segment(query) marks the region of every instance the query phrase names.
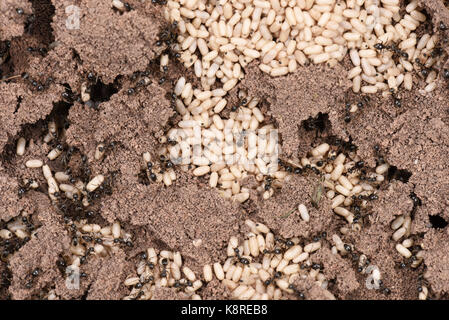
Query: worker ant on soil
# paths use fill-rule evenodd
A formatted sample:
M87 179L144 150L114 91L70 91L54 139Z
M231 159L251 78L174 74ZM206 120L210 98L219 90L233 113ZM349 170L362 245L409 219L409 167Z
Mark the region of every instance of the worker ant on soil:
M316 131L321 133L322 132L326 129L327 122L329 121L328 118L328 114L320 112L319 112L315 118L311 116L307 119L302 121L302 125L305 130L307 131L311 131L316 130Z
M393 98L394 106L399 108L400 107L402 106L402 102L401 98L397 95L397 91L393 88L391 88L390 91L390 93Z

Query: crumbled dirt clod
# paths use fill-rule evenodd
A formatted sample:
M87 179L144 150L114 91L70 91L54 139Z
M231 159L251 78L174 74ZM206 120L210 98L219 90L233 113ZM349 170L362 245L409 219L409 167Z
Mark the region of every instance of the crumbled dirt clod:
M53 25L55 38L62 46L70 48L78 54L81 61L82 68L87 72L94 72L106 82L112 82L117 75L130 75L137 70L144 70L149 63L154 58L162 51L162 47L158 47L154 44L158 39L157 35L164 22L160 7L156 6L149 1L142 3L132 11L121 14L114 10L110 1L83 0L76 4L80 13L79 29L75 26L68 31L66 26L67 16L65 8L74 3L70 1L52 1L56 11Z
M295 175L278 191L269 199L262 202L258 199L252 199L259 207L252 209L256 213L249 217L255 221L261 221L274 231L278 232L280 236L285 238L298 237L309 238L322 232L331 232L332 223L338 217L331 211L329 199L323 194L319 203L318 209L313 206L311 200L317 186L321 184L320 179L317 175L312 174L308 176ZM309 212L310 218L313 223L303 221L297 209L301 203L307 206Z
M303 142L305 133L302 126L302 122L310 117L316 117L318 113L329 114L329 117L337 117L337 99L343 96L350 86L350 82L345 77L346 72L340 65L333 68L311 65L306 67L299 66L295 73L282 77L275 78L267 77L256 65L248 68L247 75L240 86L247 88L250 96L255 96L265 100L269 110L268 115L272 116L278 125L279 133L282 140L282 151L284 156L293 160L297 160L305 153L310 150L310 146ZM316 129L310 134L315 137ZM292 118L292 114L298 115Z
M0 166L0 191L2 195L3 207L4 208L1 212L0 217L3 221L7 221L16 216L20 213L21 208L19 204L20 202L18 195L18 185L17 181L11 179L8 175L4 173L4 168Z
M193 178L178 173L179 177L174 184L175 188L166 188L158 184L151 184L147 186L134 183L132 191L126 184L119 186L122 195L119 199L112 197L106 201L102 211L105 217L116 217L133 225L145 227L153 236L173 250L179 250L184 258L192 258L199 268L206 263L211 263L220 258L230 236L236 233L240 216L237 206L220 197L217 192L199 183ZM195 240L202 240L200 245L196 247L193 242ZM179 221L175 226L172 221Z
M430 230L425 236L423 240L423 248L426 250L424 255L427 269L424 275L425 279L428 280L433 291L439 295L448 294L449 290L448 266L449 262L447 254L448 250L448 240L449 235L447 231L435 230Z
M14 37L17 37L22 35L24 31L25 22L27 16L31 14L31 2L24 0L3 0L0 5L0 41L8 40ZM20 15L17 9L24 11Z
M126 256L123 251L119 251L109 258L104 260L96 275L92 280L87 297L87 299L98 300L117 300L126 295L126 289L123 284L123 282L126 276L125 271L130 267L130 263L126 260Z

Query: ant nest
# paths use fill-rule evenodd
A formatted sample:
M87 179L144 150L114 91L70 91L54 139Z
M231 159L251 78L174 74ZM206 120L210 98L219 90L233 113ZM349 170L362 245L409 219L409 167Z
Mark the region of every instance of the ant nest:
M421 94L431 93L436 87L444 56L436 34L421 32L428 18L420 11L417 0L410 1L401 12L400 0L269 0L239 1L169 0L165 9L165 16L179 32L177 43L170 46L187 68L193 67L193 72L200 80L201 88L196 88L183 77L178 78L173 91L174 105L182 119L161 138L156 160L149 152L142 154L148 180L171 186L176 179L175 166L198 177L203 177L225 198L242 203L249 199L250 190L244 186L245 179L252 175L259 184L257 190L263 199L269 199L292 175L311 170L321 177L312 197L312 204L318 206L322 196L329 198L334 213L347 221L348 225L339 229L343 236L363 229L363 211L369 210L369 201L377 200L376 188L386 180L390 166L381 160L374 170L369 170L354 150L337 150L326 142L316 146L297 163L278 161L280 149L276 128L262 112L258 98L249 96L245 90L238 90L239 105L232 107L228 116L221 114L228 104L227 95L244 77L244 67L257 60L260 70L274 77L286 75L310 63L334 66L348 56L354 67L347 71L354 93L393 95L397 107L401 101L396 95L400 87L412 90L414 83L413 74L417 71L426 84ZM263 224L247 220L250 231L241 242L236 236L230 239L227 249L227 261L204 266L202 279L207 283L215 277L232 292L232 297L238 299L282 299L289 295L305 296L293 285L297 279L312 279L332 298L321 265L312 263L313 254L321 249L321 240L303 244L299 238L284 240L277 237ZM127 278L124 284L133 289L125 299L151 299L157 287L171 287L183 292L191 299L201 299L200 292L203 282L190 268L184 265L180 253L150 248L142 254L134 275ZM53 146L46 159L28 159L24 164L30 170L41 168L48 187L48 195L55 204L66 198L86 208L108 187L111 178L99 173L86 181L74 179L69 171L53 172L47 162L63 157L62 164L70 157L74 148L67 150L57 141L64 141L65 129L58 127L55 121L50 121L43 142ZM118 221L105 227L82 220L66 219L73 235L68 267L79 268L91 254L101 257L115 251L120 243L132 247L131 235L123 231ZM418 268L423 261L423 251L411 233L412 213L402 213L391 224L396 251L405 259L411 259L411 268ZM27 220L18 218L10 221L0 231L0 238L21 244L34 237L35 229ZM332 253L344 256L354 249L335 234L332 238ZM101 142L96 146L94 158L99 162L114 143ZM85 81L80 88L82 102L93 104L93 95ZM25 179L19 193L40 188L37 181ZM27 140L20 136L16 146L16 155L25 156ZM300 203L295 209L304 221L309 222L311 218L305 205ZM161 54L160 71L166 72L169 62L169 54ZM120 10L128 10L127 5L118 0L113 0L112 5ZM428 289L424 286L419 294L420 299L427 299ZM357 112L358 105L347 105L348 112ZM449 71L444 69L443 78L449 79ZM64 99L71 100L71 96L65 91ZM33 80L38 90L45 88ZM364 266L362 256L358 265ZM47 297L56 298L51 291Z
M420 93L425 94L436 89L438 75L441 70L443 58L437 35L425 33L418 39L417 30L428 19L418 8L418 0L410 1L402 14L399 0L349 0L345 1L325 0L272 1L255 0L249 6L240 2L218 1L210 3L200 0L176 1L167 1L165 16L179 32L176 43L171 45L187 68L193 67L194 74L200 79L201 87L196 89L181 76L175 84L173 97L176 110L182 117L181 121L159 140L164 146L157 152L162 164L153 163L149 153L143 154L148 180L162 182L168 187L177 177L172 165L180 164L183 171L190 171L196 176L208 176L210 186L218 189L223 197L240 202L247 201L250 191L241 184L248 175L254 175L260 183L258 190L264 199L269 199L288 177L288 172L278 167L278 163L266 155L278 155L280 151L277 142L261 141L260 137L276 129L267 121L258 106L259 99L248 96L244 90L239 91L240 105L232 107L230 115L225 117L220 114L227 105L226 95L244 78L244 69L251 61L258 61L260 69L274 77L297 71L297 65L307 65L310 61L316 64L325 63L333 67L348 55L354 67L348 71L348 77L353 83L353 91L357 93L373 94L381 91L384 98L392 94L396 106L401 106L401 100L397 93L402 84L409 91L413 86L413 72L418 71L428 85ZM325 182L332 191L340 194L335 202L350 193L352 183L343 176L338 186L344 193L333 190L331 179ZM356 187L351 196L359 193L364 195L373 190L362 184ZM165 71L169 62L169 54L163 54L160 58L160 69ZM351 214L339 206L335 212L351 220ZM356 112L358 107L349 105L348 112ZM192 156L197 155L191 162L184 163L184 159ZM196 148L201 148L201 154L196 154ZM344 121L351 121L348 115ZM177 162L172 160L182 158Z

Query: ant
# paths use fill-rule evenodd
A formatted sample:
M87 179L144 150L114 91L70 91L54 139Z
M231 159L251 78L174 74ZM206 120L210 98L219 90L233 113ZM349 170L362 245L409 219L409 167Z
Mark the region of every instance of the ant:
M172 23L164 29L158 34L159 39L156 43L156 45L160 46L163 42L164 43L168 46L173 45L171 44L176 43L178 35L178 31L177 24ZM170 51L169 54L171 53Z
M394 105L394 106L399 108L400 107L402 106L402 102L400 98L398 97L396 93L397 93L395 89L391 88L390 91L391 96L393 97Z
M420 68L420 73L423 77L427 77L429 74L433 69L433 67L429 68L426 67L425 64L424 65L418 57L417 59L416 57L415 62Z
M36 17L36 15L34 14L32 14L28 16L25 23L25 32L27 33L31 33L33 28L35 27Z
M235 252L235 256L234 256L237 260L237 262L239 262L245 265L247 265L251 262L248 259L241 256L240 251L238 248L235 248L234 251Z
M162 278L166 278L167 276L167 270L168 260L165 258L164 258L160 261L161 267L160 274Z
M102 159L106 158L117 146L122 146L122 144L118 141L113 141L109 143L104 142L104 143L101 144L103 145L98 147L99 152L102 153Z
M34 180L30 179L29 178L25 184L19 184L18 194L19 198L20 198L25 195L25 193L29 191L31 188L31 186L34 182Z
M385 49L389 51L394 53L394 56L399 56L407 60L408 60L409 56L407 52L404 51L399 49L395 43L393 43L390 45L386 45L382 43L376 43L374 46L375 49L379 51L381 51Z
M353 140L351 136L350 136L348 141L344 141L343 139L339 138L336 136L329 136L325 141L331 145L332 145L337 147L336 154L343 153L347 154L347 153L356 151L357 150L357 146L352 142ZM334 157L333 159L329 159L330 161L334 161Z
M65 85L65 90L61 95L64 101L69 102L67 103L72 103L78 99L78 96L74 93L72 91L70 87L66 86Z
M449 69L444 69L443 72L443 78L447 80L449 80Z
M62 157L61 158L61 162L64 167L68 166L68 162L69 163L74 152L78 151L78 149L74 147L69 147Z

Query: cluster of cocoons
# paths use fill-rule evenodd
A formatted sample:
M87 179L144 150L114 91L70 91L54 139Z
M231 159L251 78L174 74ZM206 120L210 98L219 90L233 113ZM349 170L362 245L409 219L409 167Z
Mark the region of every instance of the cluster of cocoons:
M203 283L188 266L183 265L183 260L180 252L174 252L166 250L159 251L153 248L149 248L140 254L140 259L136 266L136 273L128 276L124 281L124 285L130 288L130 293L123 300L151 300L155 291L159 288L172 288L184 293L184 299L201 300L200 295L196 291L203 287Z
M131 241L131 234L125 232L121 227L118 221L108 226L103 227L97 224L90 224L84 219L78 222L74 221L72 225L73 231L72 242L70 248L70 252L69 267L78 268L84 263L89 255L93 255L103 257L118 250L118 244L126 243Z
M14 237L14 236L20 239L24 239L28 237L32 237L30 236L35 234L34 233L30 233L27 227L27 226L21 218L22 217L17 217L8 222L5 229L0 229L0 238L4 240L8 240Z
M362 231L363 225L361 221L361 211L367 207L368 201L377 199L376 189L386 178L390 166L386 163L379 163L372 172L366 172L362 173L363 163L355 152L349 152L348 156L334 152L326 142L311 150L308 157L301 158L301 165L314 167L321 171L324 175L323 185L327 196L332 202L331 207L336 214L342 217L348 222L349 226L340 228L341 234L346 235L352 232ZM392 222L391 227L393 231L392 240L396 243L395 247L398 253L405 259L410 262L410 268L417 269L423 262L424 251L419 244L414 241L414 236L411 232L412 221L411 212L398 215ZM344 244L340 237L336 234L332 236L333 243L332 252L343 256L355 249L350 245ZM362 260L367 258L361 255L359 261L360 272L364 272L366 266ZM428 290L422 286L423 290L419 294L419 299L426 299ZM377 282L381 277L374 278ZM377 276L376 272L373 277Z
M20 249L23 245L36 236L37 230L36 232L37 227L32 223L31 218L24 215L15 217L4 223L0 221L1 224L0 229L0 261L8 261L10 255Z
M385 180L384 175L388 169L388 165L384 164L378 166L375 171L362 174L363 162L361 158L354 152L349 152L346 156L344 152L339 153L326 143L319 145L310 151L307 156L301 158L299 166L315 168L323 177L323 184L326 197L332 201L331 206L335 214L341 216L350 224L352 229L357 231L361 230L362 226L360 222L360 213L367 205L369 200L377 200L376 189L373 184L380 183Z
M55 203L62 192L66 198L73 200L80 200L85 208L89 206L88 193L97 190L105 181L105 177L101 174L94 176L91 180L84 182L78 179L73 180L70 175L65 172L57 172L53 173L49 165L40 159L30 159L25 162L25 166L30 169L41 168L48 185L48 195ZM54 121L49 121L48 126L48 133L44 136L43 141L45 143L49 143L57 136L57 127ZM47 156L48 160L51 161L55 160L63 153L63 149L61 145L58 145L50 151ZM19 156L24 156L26 149L26 141L22 136L17 140L16 153ZM103 144L99 144L95 151L95 160L100 160L104 156L105 148ZM32 189L37 189L39 185L36 181L31 181L25 178L24 182Z
M168 20L177 24L180 33L175 49L180 51L181 59L187 68L193 66L196 76L200 78L203 89L208 90L218 81L225 87L231 88L244 77L243 68L253 61L258 61L259 68L272 76L282 76L297 70L298 65L317 64L326 63L330 66L334 66L349 55L354 66L349 72L349 77L353 82L353 91L365 93L387 92L397 89L403 84L406 89L411 90L413 85L412 71L426 69L425 81L428 83L423 92L431 92L435 87L440 60L435 51L438 40L437 35L423 34L419 39L415 30L426 21L426 15L420 11L416 0L410 2L402 13L399 0L348 0L344 1L328 0L269 0L237 1L219 0L208 2L201 0L169 0L167 4L165 15Z
M422 250L417 251L414 255L410 248L416 244L411 233L411 227L412 221L410 213L406 213L397 216L391 223L391 227L394 232L392 238L396 243L395 247L398 253L406 259L410 259L413 255L415 257L412 259L411 268L417 268L423 261L423 257L424 251Z
M299 280L310 279L323 289L324 294L331 299L336 299L327 289L328 282L322 272L322 265L313 262L313 256L321 247L320 240L304 243L298 238L284 240L274 235L264 224L246 220L246 224L250 231L240 239L235 236L231 237L227 247L227 258L223 264L217 262L212 265L204 265L203 275L206 282L212 281L214 277L230 290L232 299L247 300L278 300L285 299L293 294L299 298L304 298L304 294L296 288L295 282Z
M119 244L130 244L131 234L125 232L118 221L103 227L97 224L90 224L84 219L71 223L72 235L72 241L68 252L66 252L58 263L61 266L65 268L66 282L68 279L79 280L88 275L81 271L82 265L86 264L88 260L95 257L100 259L117 252ZM60 298L52 288L47 294L45 298L49 300L56 300Z
M218 188L220 192L225 198L244 203L249 197L249 190L241 185L243 180L249 175L253 175L260 184L259 190L265 200L274 194L274 188L280 187L288 174L278 166L278 159L279 149L277 132L272 124L267 121L258 106L258 99L249 97L245 91L239 90L239 106L234 108L225 119L220 113L228 103L225 97L227 88L211 90L194 89L182 76L175 85L174 92L177 97L175 101L177 110L182 117L175 127L170 129L165 136L160 139L163 145L158 152L166 159L170 159L172 164L179 165L181 170L190 171L196 176L207 176L211 187ZM170 168L163 173L159 173L148 152L143 155L145 164L152 163L147 171L149 175L153 174L152 180L163 181L168 187L176 178L176 173ZM270 175L269 183L263 181Z
M88 181L81 181L81 179L75 179L67 172L61 171L53 172L49 166L50 162L55 160L63 153L63 148L59 145L50 151L46 159L29 159L25 161L26 157L26 140L22 137L18 139L16 147L16 154L24 159L25 167L30 170L41 169L48 187L48 195L54 204L58 204L62 198L81 203L86 208L90 206L92 196L96 190L103 187L102 185L105 181L105 177L100 174L93 177ZM72 221L72 219L66 219L65 222L70 228L72 236L72 242L65 263L68 267L79 268L86 260L89 255L93 255L102 257L117 249L117 246L121 244L132 244L130 234L124 232L120 226L120 222L116 222L109 226L101 226L97 224L88 224L86 219ZM0 237L4 239L10 239L14 233L19 239L28 239L33 236L27 229L25 224L20 220L16 219L7 224L7 229L0 230ZM43 143L49 143L58 136L58 128L54 121L49 121L48 126L48 132L43 139ZM100 143L95 150L95 160L101 160L105 152L105 148L104 144ZM27 188L36 189L40 186L37 181L25 178L23 181ZM59 139L61 139L61 134L59 134Z

